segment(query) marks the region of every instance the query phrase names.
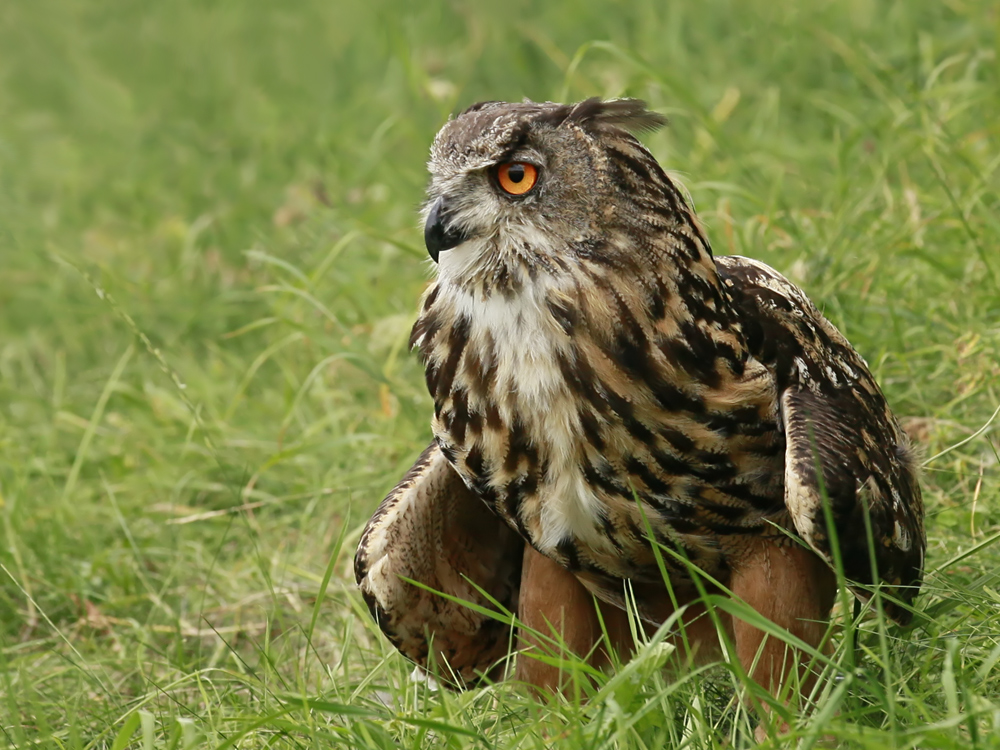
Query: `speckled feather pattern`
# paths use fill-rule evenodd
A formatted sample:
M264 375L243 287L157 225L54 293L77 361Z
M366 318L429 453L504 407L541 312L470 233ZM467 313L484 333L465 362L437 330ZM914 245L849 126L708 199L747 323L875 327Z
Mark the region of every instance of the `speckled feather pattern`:
M630 131L649 129L659 121L634 100L601 103L593 100L576 105L485 103L446 124L432 147L430 199L449 198L450 221L470 238L441 255L438 277L425 293L410 343L419 349L434 406L434 443L465 485L528 544L575 573L595 594L612 603L622 603L623 580L660 581L649 535L676 555L665 556L672 579L682 585L689 575L683 556L724 584L751 541L766 534L791 545L796 535L829 561L831 535L822 499L826 495L849 577L865 585L884 580L905 604L919 585L924 544L921 498L905 439L862 358L794 285L761 263L738 257L716 258L680 189ZM523 159L539 165L542 179L530 198L512 201L490 189L489 170L500 160ZM865 534L866 515L875 541L877 570L873 576ZM906 607L889 606L894 617L906 621Z
M740 257L719 257L717 264L734 308L740 312L749 345L757 358L769 367L781 396L781 409L788 438L785 459L785 500L800 534L826 559L832 563L831 541L837 538L847 579L864 584L887 583L889 592L905 602L912 601L921 580L925 548L922 499L912 450L862 357L796 286L763 263ZM886 610L901 622L910 621L910 612L889 602ZM831 534L822 502L822 492L827 496L834 530ZM857 595L868 598L865 588L855 588Z
M410 659L426 667L432 660L457 684L473 683L482 673L499 673L511 639L510 622L484 617L468 607L432 593L442 590L466 602L490 609L494 600L509 611L517 608L523 541L500 521L464 485L434 443L425 450L408 473L380 505L362 535L355 560L359 587L374 619L396 647ZM417 580L430 589L416 587L404 579Z

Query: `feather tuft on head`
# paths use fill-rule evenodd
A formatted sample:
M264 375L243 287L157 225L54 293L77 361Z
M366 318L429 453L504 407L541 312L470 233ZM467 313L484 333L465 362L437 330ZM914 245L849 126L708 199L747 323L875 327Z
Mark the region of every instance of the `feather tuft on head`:
M631 98L605 101L595 97L573 105L567 120L585 125L591 125L602 129L606 127L620 128L632 133L653 132L668 123L667 117L648 109L645 101Z
M647 109L646 101L630 98L607 101L594 97L575 104L561 105L541 117L557 127L565 123L573 123L587 129L605 131L612 129L620 129L631 133L652 132L667 124L668 120L665 116Z

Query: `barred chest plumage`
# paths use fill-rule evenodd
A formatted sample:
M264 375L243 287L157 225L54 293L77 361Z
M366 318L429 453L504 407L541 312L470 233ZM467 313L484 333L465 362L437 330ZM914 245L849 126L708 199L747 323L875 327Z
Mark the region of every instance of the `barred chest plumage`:
M618 286L598 267L584 263L549 273L526 274L503 290L473 291L441 279L428 290L410 342L420 347L435 408L434 437L465 483L538 550L607 589L607 578L658 579L660 575L649 542L649 532L723 580L730 555L752 535L776 532L774 524L788 526L782 488L783 440L778 428L774 387L768 371L743 350L738 329L728 330L721 297L716 320L695 320L670 288L656 289L657 303ZM683 578L683 565L676 563L674 572Z

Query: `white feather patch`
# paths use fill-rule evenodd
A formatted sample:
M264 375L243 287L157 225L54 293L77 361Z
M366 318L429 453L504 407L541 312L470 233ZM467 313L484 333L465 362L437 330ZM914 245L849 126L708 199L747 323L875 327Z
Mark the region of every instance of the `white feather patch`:
M548 462L547 476L555 479L542 488L546 498L541 508L539 519L541 535L537 541L542 551L554 551L561 541L573 536L600 545L604 539L596 533L595 522L605 510L582 473L577 459L582 430L575 406L577 400L557 367L558 356L569 346L566 334L548 309L546 299L550 291L560 289L556 280L545 273L526 283L518 294L507 297L498 293L482 297L446 280L454 273L469 267L473 254L482 249L470 242L461 246L453 264L442 268L440 293L442 302L470 321L468 348L478 348L491 339L496 357L495 389L502 418L510 425L515 412L520 419L529 421L528 433L545 435L545 449ZM509 396L516 404L514 410L504 396Z

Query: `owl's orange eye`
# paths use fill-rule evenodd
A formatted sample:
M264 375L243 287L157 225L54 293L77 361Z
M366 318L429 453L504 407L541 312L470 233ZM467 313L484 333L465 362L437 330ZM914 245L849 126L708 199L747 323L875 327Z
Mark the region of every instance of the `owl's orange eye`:
M506 193L516 196L524 195L534 187L538 178L538 169L533 165L526 162L510 162L501 164L496 175L500 186Z

